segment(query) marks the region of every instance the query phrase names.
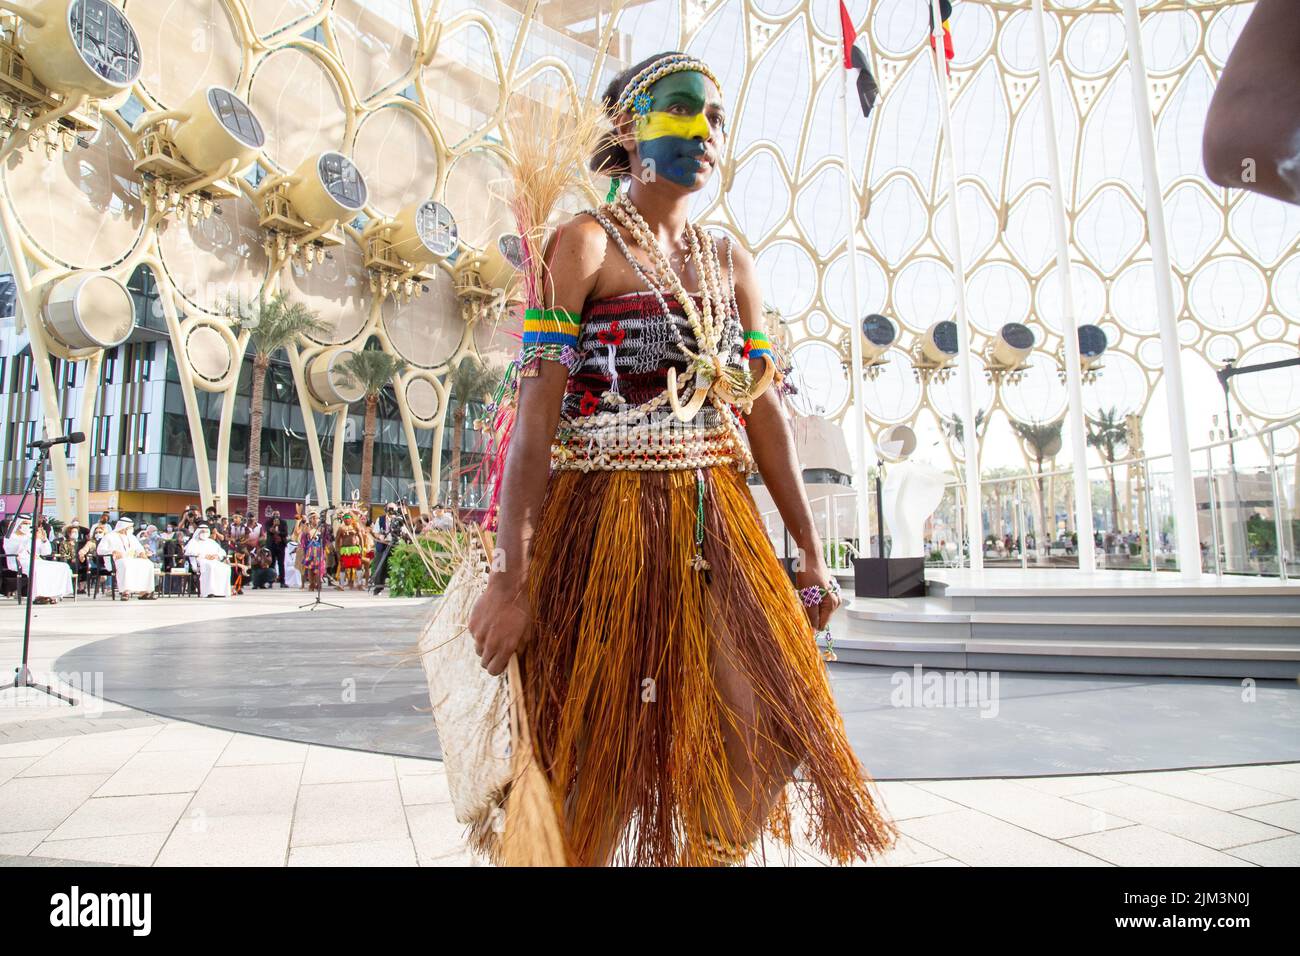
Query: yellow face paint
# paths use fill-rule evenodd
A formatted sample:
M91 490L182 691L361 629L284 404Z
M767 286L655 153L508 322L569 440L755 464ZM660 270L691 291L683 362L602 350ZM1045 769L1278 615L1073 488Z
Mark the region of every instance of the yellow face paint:
M707 140L711 133L708 121L703 113L682 116L660 111L651 111L637 118L637 139L644 141L669 136L677 137L688 140L698 137Z

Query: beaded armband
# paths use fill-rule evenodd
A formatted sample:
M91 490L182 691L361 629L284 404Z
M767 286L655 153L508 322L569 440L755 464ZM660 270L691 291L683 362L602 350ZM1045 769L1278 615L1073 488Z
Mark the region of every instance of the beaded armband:
M764 355L772 357L771 344L765 332L758 330L744 332L744 346L742 350L742 357L749 359L761 359Z
M525 310L522 342L518 358L520 375L526 377L537 376L540 370L540 361L544 359L559 362L567 367L571 374L581 363L581 355L578 349L580 316L561 308L548 309L530 308Z

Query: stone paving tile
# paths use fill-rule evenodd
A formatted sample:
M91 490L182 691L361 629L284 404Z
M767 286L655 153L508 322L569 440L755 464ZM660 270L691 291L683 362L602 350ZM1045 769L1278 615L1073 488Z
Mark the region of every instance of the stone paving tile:
M1178 866L1199 867L1248 865L1244 861L1194 842L1141 824L1064 839L1064 843L1078 848L1119 866L1131 867L1150 866Z
M292 814L297 799L302 767L296 764L271 764L227 767L217 766L212 769L189 801L186 810L187 819L205 815L215 816Z
M900 822L899 827L904 833L941 854L972 866L1105 866L1106 862L1069 846L973 810L960 810Z
M26 778L18 776L0 786L0 832L19 832L57 827L110 778L108 774L87 774Z
M51 831L49 828L36 830L11 833L0 833L0 856L25 856L45 839Z
M445 774L445 764L442 760L425 759L403 756L393 757L397 774L401 776L436 774Z
M162 793L193 792L199 788L220 754L220 750L166 751L136 753L116 772L107 781L95 796L114 796Z
M30 855L53 857L71 861L107 863L136 866L152 866L167 836L164 832L123 836L103 837L42 842Z
M175 825L189 799L188 794L155 794L143 796L97 797L86 801L48 835L47 840L53 841L134 835L152 833L169 833Z
M400 775L398 779L404 805L442 803L450 803L452 799L445 774Z
M394 840L410 837L396 779L387 780L303 785L299 791L291 843L293 847L315 845Z
M0 785L17 775L41 758L34 756L0 757Z
M1170 834L1219 850L1287 835L1286 831L1228 812L1218 810L1152 791L1132 786L1074 795L1068 799L1116 814Z
M21 773L24 777L61 775L83 773L115 773L125 765L139 750L147 742L147 738L136 735L121 736L117 733L75 737L64 741L58 747L35 762Z
M274 814L206 815L198 817L184 816L169 836L160 853L155 866L258 866L281 867L286 863L293 820L291 813Z
M24 856L9 856L0 854L0 867L38 867L59 868L74 867L78 868L91 867L107 867L120 865L95 861L68 860L51 857Z
M1096 775L1094 776L1031 777L1006 778L1012 779L1021 786L1057 796L1066 796L1076 793L1081 793L1121 786L1122 782L1115 779L1113 775Z
M172 751L213 750L221 751L226 748L236 734L230 731L177 722L168 724L148 740L141 749L146 753Z
M887 781L878 784L884 812L894 820L904 819L960 809L960 805L952 802L918 784L899 781Z
M448 804L422 804L407 806L405 810L410 836L420 863L466 851L464 839L465 826L456 820L452 806Z
M1214 774L1202 774L1189 771L1165 771L1118 774L1113 777L1129 784L1217 809L1230 811L1282 801L1285 797L1275 792L1241 784Z
M1300 833L1300 800L1290 800L1261 806L1247 808L1237 811L1239 815L1294 832Z
M1253 766L1247 767L1228 768L1210 772L1213 777L1227 781L1276 793L1285 797L1300 798L1300 775L1287 767L1271 766Z
M417 865L415 849L409 840L378 841L312 846L295 847L290 850L288 865L292 867L339 866L344 867L397 867Z
M56 749L71 737L62 735L57 737L39 738L31 738L6 742L0 737L0 758L23 757L39 757L44 756Z
M918 784L920 788L936 794L956 804L973 809L1024 829L1055 840L1129 825L1131 821L1100 809L1085 807L1058 796L1021 786L1017 781L992 779L982 780L929 781Z
M217 762L217 767L245 765L304 763L307 757L308 745L303 743L244 734L235 734L223 751Z
M1282 838L1258 842L1229 849L1225 853L1260 866L1276 866L1295 867L1300 866L1300 835L1291 835Z
M909 866L926 867L965 867L969 865L950 858L943 858L943 859L912 864Z
M391 780L395 780L396 775L393 756L312 745L308 749L303 776L303 784L315 784Z

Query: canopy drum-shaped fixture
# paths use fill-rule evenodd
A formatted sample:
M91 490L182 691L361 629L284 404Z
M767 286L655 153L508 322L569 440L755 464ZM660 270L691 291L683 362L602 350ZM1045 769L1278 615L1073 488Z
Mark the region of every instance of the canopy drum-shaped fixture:
M1109 346L1104 330L1094 324L1083 324L1078 327L1078 338L1080 358L1083 371L1094 371L1100 367L1100 360Z
M25 61L39 81L56 92L71 95L83 94L96 99L111 98L128 89L140 76L142 60L138 36L124 12L105 0L34 0L25 11L18 13L22 21L17 38Z
M920 352L925 361L937 367L946 366L954 360L958 353L957 328L953 320L942 320L931 325L920 341Z
M522 244L519 235L507 233L499 236L496 242L489 243L484 250L480 261L479 272L480 278L484 286L497 291L508 290L512 285L522 263Z
M1018 322L1009 322L1002 326L990 345L987 356L988 364L995 369L1010 370L1022 368L1034 348L1035 338L1033 331L1027 326Z
M366 396L364 390L359 384L345 376L339 367L354 351L346 348L334 348L319 353L311 359L308 370L307 383L314 397L323 404L329 406L346 405L358 402Z
M73 272L56 281L50 286L43 311L46 327L55 338L66 347L75 349L113 348L125 342L135 327L134 303L126 287L116 279L103 273L87 270Z
M863 338L863 357L865 361L873 363L884 355L895 343L898 337L897 327L889 318L879 314L871 314L862 319L861 326Z
M444 259L455 251L458 240L458 232L455 220L448 208L438 201L428 200L405 207L396 215L389 239L393 252L403 260L417 266L427 266Z
M303 160L290 178L286 191L286 197L299 217L317 227L330 222L349 222L364 209L368 196L368 189L363 175L349 158L338 152L327 151Z
M254 162L266 141L265 133L259 120L245 102L229 90L215 85L194 92L179 111L172 117L177 123L172 139L187 162L203 173L215 173L234 163L232 176L245 169Z

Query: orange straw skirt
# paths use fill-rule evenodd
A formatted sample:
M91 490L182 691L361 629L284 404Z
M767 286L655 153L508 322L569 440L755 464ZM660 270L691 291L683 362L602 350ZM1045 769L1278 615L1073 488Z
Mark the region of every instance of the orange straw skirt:
M710 565L709 580L690 564L696 545L698 491L695 470L552 471L531 548L528 589L535 623L520 655L528 719L574 865L702 865L710 861L704 842L708 835L744 845L764 832L790 844L793 801L801 802L808 845L837 864L873 857L893 845L898 833L879 807L870 781L849 745L822 659L801 603L766 535L743 472L731 466L705 467L703 555ZM775 801L752 803L747 794L773 792Z

